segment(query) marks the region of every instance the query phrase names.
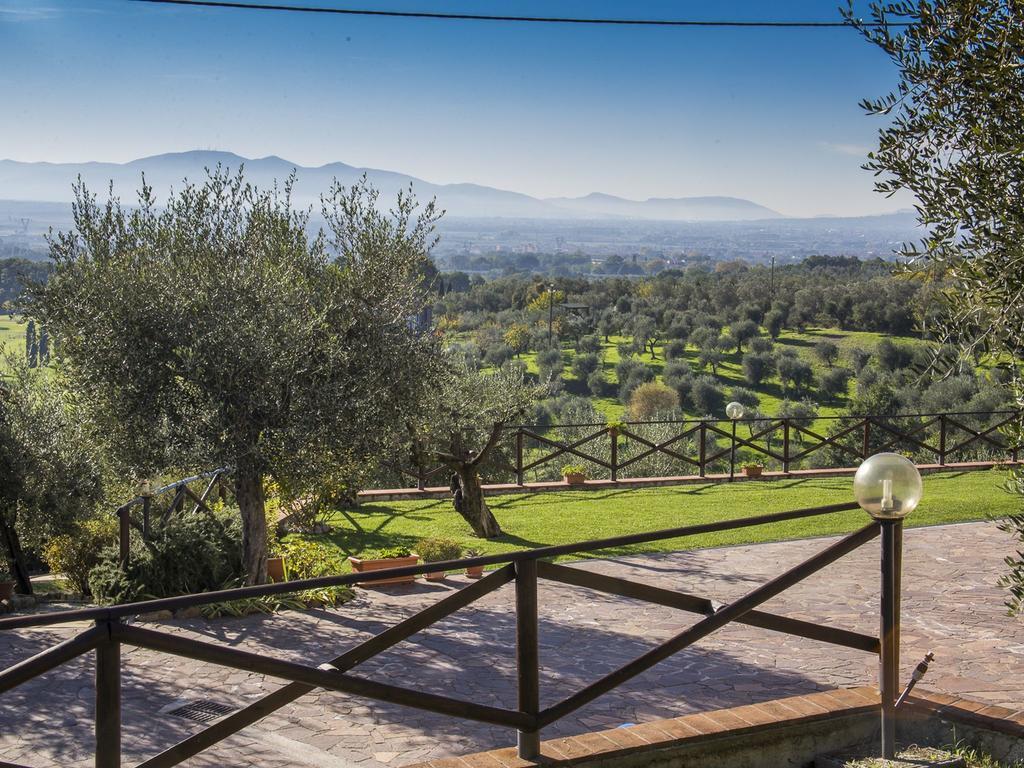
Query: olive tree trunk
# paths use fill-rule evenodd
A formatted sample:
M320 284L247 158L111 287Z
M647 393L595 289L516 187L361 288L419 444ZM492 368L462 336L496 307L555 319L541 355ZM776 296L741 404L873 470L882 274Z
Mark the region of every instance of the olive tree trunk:
M492 538L502 535L501 527L486 503L480 477L475 463L463 463L453 467L455 473L453 479L453 504L455 509L472 528L476 536L483 538Z
M243 560L247 585L266 583L267 577L267 533L262 473L249 461L239 461L235 474L235 491L243 526L242 540Z
M24 552L16 530L13 525L8 524L6 517L0 512L0 538L2 538L4 553L16 585L16 591L22 594L29 595L34 593L29 575Z

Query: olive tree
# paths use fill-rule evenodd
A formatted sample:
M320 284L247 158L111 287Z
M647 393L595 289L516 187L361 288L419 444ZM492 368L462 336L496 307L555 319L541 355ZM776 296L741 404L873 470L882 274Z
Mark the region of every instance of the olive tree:
M988 355L1008 370L1019 407L1024 405L1021 359L1024 347L1024 185L1024 163L1020 160L1024 135L1024 17L1019 0L922 0L912 3L871 3L871 18L879 26L869 27L856 18L852 4L844 13L898 68L900 78L893 92L861 103L869 113L885 116L877 150L871 154L865 167L877 176L876 189L887 196L903 190L914 195L918 220L928 234L921 242L902 248L911 269L939 283L945 307L932 330L939 340L958 344L967 357ZM1011 611L1024 612L1024 554L1008 557ZM1024 542L1024 515L1008 519L1004 526ZM1018 442L1023 436L1020 429L1010 438ZM1019 474L1015 487L1024 490ZM892 27L889 22L908 25L904 28Z
M25 552L26 546L38 552L50 537L70 531L78 521L93 513L101 494L101 473L93 445L68 391L58 385L53 376L30 369L30 363L21 356L10 354L2 361L8 375L0 385L0 551L14 577L18 592L32 594Z
M409 423L407 428L414 460L420 467L436 461L452 472L453 506L479 537L492 538L502 534L501 526L487 505L482 486L481 473L493 457L504 429L511 422L524 416L541 389L526 383L524 368L508 366L491 373L467 367L461 359L449 359L430 396L429 406L421 420Z
M420 405L431 359L431 337L415 332L412 320L424 303L422 273L437 216L432 202L421 209L410 193L400 194L392 210L381 210L376 192L363 181L347 189L336 183L322 199L323 230L312 233L309 211L296 210L291 201L291 179L281 188L260 190L218 168L199 184L187 183L161 206L145 182L133 207L112 196L102 204L80 183L75 187L74 228L51 239L52 277L31 291L30 312L49 328L71 382L108 441L108 453L137 475L230 465L243 524L244 562L250 584L266 580L265 480L270 476L292 487L315 487L317 479L336 475L339 465L363 466L380 456Z

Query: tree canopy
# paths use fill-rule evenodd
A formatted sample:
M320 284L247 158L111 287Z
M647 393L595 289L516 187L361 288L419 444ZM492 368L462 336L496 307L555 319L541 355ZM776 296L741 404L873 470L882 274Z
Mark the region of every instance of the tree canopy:
M102 205L81 183L75 188L74 229L51 240L53 272L48 282L33 289L29 309L54 335L67 376L107 438L108 453L141 477L168 470L231 465L243 519L245 560L250 581L264 580L266 551L263 482L268 475L295 487L335 473L338 466L357 466L377 458L421 403L434 345L430 336L415 333L413 321L423 303L422 273L437 216L432 203L420 210L411 195L400 195L393 210L381 212L376 191L362 183L347 189L336 184L322 200L326 232L311 233L310 213L292 207L290 181L281 189L259 190L246 183L241 171L233 177L217 168L201 184L188 183L161 206L145 184L131 208L112 196Z

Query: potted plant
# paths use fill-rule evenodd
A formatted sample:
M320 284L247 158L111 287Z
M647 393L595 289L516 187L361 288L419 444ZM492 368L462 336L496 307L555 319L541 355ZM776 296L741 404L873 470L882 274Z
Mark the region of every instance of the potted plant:
M448 538L428 538L418 542L417 547L420 555L425 563L440 562L459 559L463 549L459 542ZM442 581L445 575L444 571L427 572L426 577L427 581Z
M566 483L570 485L583 485L586 480L586 466L570 464L562 467L562 475Z
M354 570L359 573L399 567L416 565L419 561L419 555L404 547L393 547L377 551L373 557L361 558L350 556L348 559ZM407 575L370 582L373 586L414 582L415 576Z
M757 478L761 476L764 469L763 463L759 462L751 462L743 466L745 476L752 478Z
M482 577L484 572L484 565L476 565L466 567L466 577L473 579L478 579ZM482 550L471 548L466 550L462 555L466 558L474 558L482 556L484 554Z
M13 596L14 584L12 576L6 567L0 567L0 600L11 600Z
M267 567L267 579L272 582L281 582L286 580L285 560L281 550L277 547L276 542L272 546L268 548Z

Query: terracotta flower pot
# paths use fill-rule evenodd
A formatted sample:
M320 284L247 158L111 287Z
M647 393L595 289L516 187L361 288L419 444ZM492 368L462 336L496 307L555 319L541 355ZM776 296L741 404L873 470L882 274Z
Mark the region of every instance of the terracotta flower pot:
M580 473L572 473L564 475L565 482L570 485L584 485L586 478L585 474Z
M2 581L0 584L0 600L9 600L13 597L14 583L13 581Z
M283 582L285 579L284 558L280 556L267 558L267 576L270 581L275 582Z
M744 472L746 476L752 478L757 478L762 476L763 468L759 466L744 466Z
M429 572L424 575L427 581L437 582L444 580L445 576L445 572L441 571L436 572Z
M474 579L478 579L482 577L484 573L484 566L480 565L481 566L473 566L467 567L466 572L466 577Z
M393 568L416 565L420 559L417 554L413 553L407 557L379 559L363 559L350 556L349 561L355 572L361 573ZM374 586L405 583L413 583L416 577L412 575L408 575L364 583L360 586Z

